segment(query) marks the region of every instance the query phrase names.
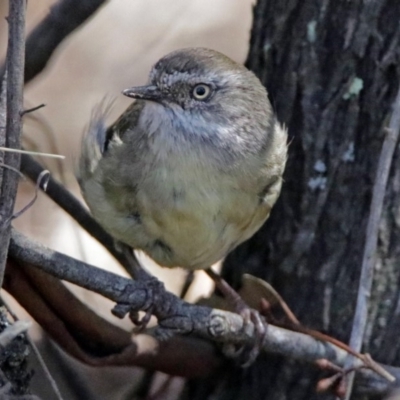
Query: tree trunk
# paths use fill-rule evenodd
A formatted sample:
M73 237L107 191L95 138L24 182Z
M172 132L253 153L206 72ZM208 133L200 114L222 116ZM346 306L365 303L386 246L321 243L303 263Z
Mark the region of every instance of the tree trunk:
M304 325L326 332L348 343L354 313L373 184L386 126L399 85L400 2L396 0L281 0L259 0L254 12L254 20L247 66L257 74L269 90L270 98L280 120L288 126L290 139L289 154L282 194L265 226L250 240L232 253L225 261L223 275L236 287L240 285L241 274L248 272L269 281L281 294ZM378 361L395 365L400 363L400 342L398 338L400 323L400 155L397 147L391 169L379 234L379 244L369 316L363 351L368 352ZM264 354L251 368L244 370L232 367L210 380L191 382L187 388L187 399L307 399L335 398L331 395L316 395L314 390L320 373L310 366Z

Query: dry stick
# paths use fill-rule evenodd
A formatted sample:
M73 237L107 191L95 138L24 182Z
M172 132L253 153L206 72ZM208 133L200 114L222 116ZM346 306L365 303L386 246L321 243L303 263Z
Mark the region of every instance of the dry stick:
M40 109L46 106L43 102L42 104L39 105L28 109L22 110L24 111L20 114L23 116L29 113L31 113Z
M20 210L14 213L11 217L12 220L18 218L23 214L30 208L32 207L35 202L36 202L41 185L43 186L45 192L48 182L50 176L50 172L48 170L44 170L39 176L35 185L35 192L33 198Z
M25 77L25 82L27 83L43 70L57 47L66 37L81 25L95 13L107 0L60 0L52 6L49 13L45 18L30 34L27 39L26 44ZM5 69L4 66L0 68L0 75L1 77Z
M61 0L52 6L50 12L46 17L31 33L28 38L26 43L27 55L25 73L27 83L35 76L43 70L54 51L62 40L82 24L98 10L106 1L104 0Z
M104 230L91 216L87 210L78 199L53 178L51 176L47 183L46 195L48 196L76 221L84 229L96 239L100 243L122 264L126 263L126 259L124 255L115 248L114 241L111 236L107 234ZM41 173L45 170L40 164L31 157L27 155L22 155L21 160L21 169L24 174L34 182L36 182Z
M7 152L22 154L32 155L45 157L61 159L65 159L65 156L63 155L47 153L33 151L29 151L20 149L12 149L5 147L1 146L0 149L0 151Z
M44 69L51 56L60 43L71 33L95 14L102 5L106 3L106 0L60 0L51 7L49 14L45 18L29 35L26 42L25 77L25 84L31 80ZM113 240L91 216L75 197L54 180L50 178L47 194L53 200L71 216L90 234L98 241L130 272L131 267L123 254L116 250ZM43 169L32 157L22 155L22 170L31 179L35 182ZM5 71L4 65L0 70Z
M182 334L195 335L212 341L245 345L249 345L254 342L254 326L251 322L244 324L242 317L234 313L188 303L162 288L154 286L154 281L150 280L142 281L134 281L90 265L47 248L30 240L13 229L10 245L10 257L29 266L34 266L56 277L70 282L100 294L119 304L127 306L126 313L131 308L135 310L140 310L150 303L154 306L153 313L158 319L158 330L164 335ZM305 334L269 325L262 347L264 351L282 355L282 356L314 363L320 359L326 359L342 367L347 359L349 353L331 343L325 343L317 340ZM390 384L381 377L378 381L381 389L387 389ZM400 369L390 368L391 372L395 373L398 379L400 376ZM360 368L364 365L360 360L355 360L355 366ZM154 297L154 288L159 289ZM379 376L373 374L375 380ZM372 371L365 371L367 375ZM359 373L364 375L364 370Z
M6 97L7 91L6 92L7 71L5 71L0 83L0 146L5 146L5 140L6 136L5 131L6 124L7 108L7 101ZM1 166L4 166L4 153L0 151L0 162ZM3 172L0 168L0 188L1 188L3 176ZM15 169L12 166L11 169Z
M25 0L9 0L9 34L6 65L7 63L7 95L6 139L5 142L7 148L20 148L20 139L22 127L22 121L21 112L23 108L24 56L25 58L25 13L26 5ZM10 223L15 201L18 184L18 176L12 171L8 169L4 169L1 187L0 208L0 288L2 285L8 251L8 247L10 238ZM13 168L19 168L20 160L20 155L17 153L5 153L3 163Z
M12 167L1 162L0 163L0 168L6 168L15 173L22 179L26 179L24 175L23 175L19 169ZM0 181L1 182L1 179ZM1 186L1 183L0 184Z
M382 212L384 198L391 164L396 144L398 140L400 129L400 87L399 89L394 104L389 126L386 130L386 135L383 143L372 193L372 199L366 234L366 240L363 257L361 274L358 291L356 308L351 335L350 346L353 350L360 352L367 322L369 298L370 298L372 285L374 268L376 259L376 252L380 221ZM346 394L346 400L350 399L354 380L354 371L348 377L348 384ZM349 360L347 366L351 366L351 360Z
M122 251L115 246L115 241L91 216L87 210L77 198L73 195L63 186L54 179L50 177L47 183L46 195L48 196L65 211L84 229L110 252L115 258L127 271L132 276L139 265L134 266L134 262L139 263L134 255L128 258ZM24 174L29 177L32 181L37 182L40 175L45 169L36 161L28 155L23 154L21 158L21 169ZM39 186L43 191L43 185Z

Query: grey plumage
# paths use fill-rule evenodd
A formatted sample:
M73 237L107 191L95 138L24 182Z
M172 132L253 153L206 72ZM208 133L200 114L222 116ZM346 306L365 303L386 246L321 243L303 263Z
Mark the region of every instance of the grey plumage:
M179 266L190 269L206 268L223 257L236 246L254 234L266 219L280 191L287 150L287 133L274 117L265 89L253 73L218 52L200 48L174 51L156 63L151 72L149 85L128 90L123 93L137 99L111 127L106 129L103 115L96 113L83 140L78 179L84 196L95 218L116 238L147 253L158 263L165 266ZM198 93L193 92L199 85Z

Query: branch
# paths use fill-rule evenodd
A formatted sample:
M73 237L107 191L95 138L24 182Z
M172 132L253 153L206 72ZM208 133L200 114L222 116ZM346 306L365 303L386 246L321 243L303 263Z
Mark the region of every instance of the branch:
M123 254L117 251L114 243L114 239L109 235L104 230L91 216L87 210L77 198L73 195L63 186L50 176L45 193L58 205L74 219L84 229L108 250L122 265L126 265L127 261ZM21 171L34 182L37 182L40 175L45 169L36 161L31 156L23 154L21 157Z
M22 124L21 112L23 108L23 93L25 34L25 11L26 5L25 0L10 0L9 5L9 34L6 64L7 74L7 91L6 95L7 101L6 132L5 143L6 147L19 149ZM0 288L2 284L6 262L10 235L10 226L16 195L19 177L12 169L19 169L20 157L18 153L6 153L3 159L3 163L11 168L4 169L1 185L0 210Z
M151 370L160 371L170 375L181 376L189 378L203 378L210 375L219 368L224 360L212 342L193 337L184 336L176 336L170 340L159 342L149 335L134 335L102 318L66 288L60 280L28 264L9 258L4 283L4 287L39 324L46 332L63 350L76 359L88 365L99 367L110 366L136 366Z
M7 109L7 71L3 74L0 84L0 146L5 148L6 140L6 131ZM5 166L4 161L4 153L0 151L0 189L2 184L3 178L3 166Z
M187 303L165 290L162 285L151 280L143 281L134 281L97 268L37 244L13 230L10 245L10 256L17 261L30 264L58 278L63 279L98 293L116 302L119 307L125 307L124 315L130 311L145 310L152 306L153 313L158 319L157 335L165 339L177 334L193 335L216 342L229 343L240 345L250 345L254 343L254 327L252 323L244 324L243 318L237 314L225 311ZM300 333L269 325L262 347L265 352L278 354L288 358L292 358L313 363L321 359L326 359L339 366L344 366L349 353L329 343L318 341L307 335ZM373 376L377 387L388 389L391 384L364 369L359 372L363 376ZM391 368L395 375L400 379L400 370ZM361 360L354 359L355 365L362 366Z
M373 190L369 216L366 233L366 240L363 257L361 273L358 292L356 310L354 318L350 341L350 347L359 353L361 349L368 317L369 300L371 296L371 291L375 266L379 227L388 178L395 148L398 140L400 129L400 86L393 107L392 115L387 129L380 156L376 175ZM348 376L348 385L346 393L346 400L350 399L354 377L354 372ZM350 367L351 361L349 360L346 364Z
M61 0L52 6L48 15L30 34L26 42L25 77L26 84L43 70L56 48L66 37L94 14L106 1L102 0ZM80 202L61 185L52 179L50 179L47 192L50 197L71 216L90 234L104 246L125 268L128 272L132 274L132 260L127 260L124 254L116 250L113 238L106 233L103 229L90 215ZM21 169L32 180L36 183L40 174L44 169L31 157L23 155ZM6 69L3 65L1 76ZM2 127L0 117L0 133Z
M32 31L27 39L26 46L25 79L26 84L44 69L56 48L66 37L94 14L105 2L105 0L61 0L52 6L49 13L43 21Z

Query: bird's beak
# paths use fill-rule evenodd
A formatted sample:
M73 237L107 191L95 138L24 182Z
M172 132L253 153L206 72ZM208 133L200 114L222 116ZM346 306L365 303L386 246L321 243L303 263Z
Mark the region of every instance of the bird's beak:
M134 87L127 89L123 90L123 94L128 97L136 99L154 101L159 102L162 98L162 94L158 87L154 85L148 85L146 86L142 86Z

